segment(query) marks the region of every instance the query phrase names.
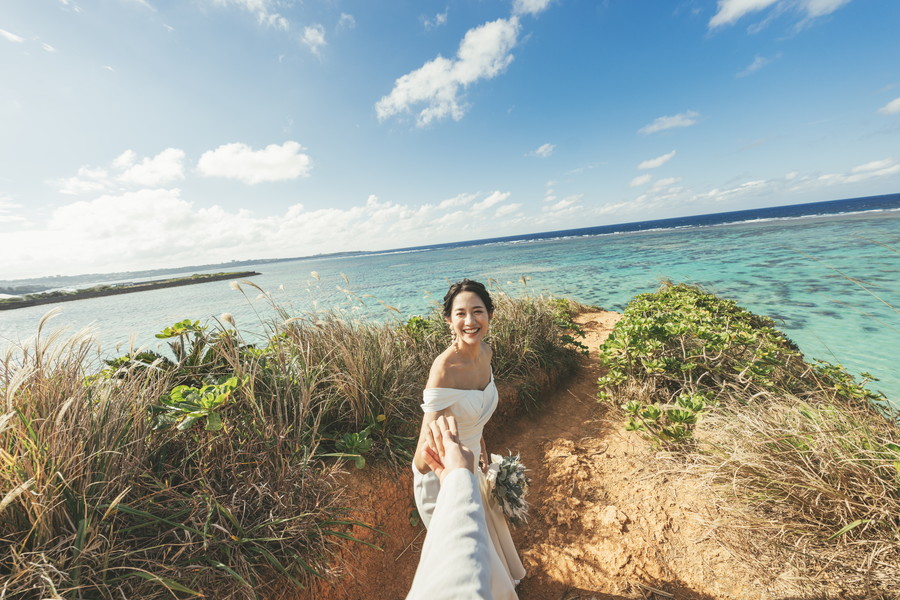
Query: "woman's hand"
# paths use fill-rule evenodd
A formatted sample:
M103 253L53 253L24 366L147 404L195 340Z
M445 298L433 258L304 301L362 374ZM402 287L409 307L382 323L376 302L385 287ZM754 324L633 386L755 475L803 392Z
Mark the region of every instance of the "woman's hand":
M489 463L490 465L490 456L487 452L486 446L483 435L480 440L481 453L480 458L480 466L483 473L487 475L488 468Z
M441 449L439 453L426 446L421 452L426 463L442 481L449 472L455 469L464 468L474 471L474 454L459 441L457 426L453 416L447 417L441 416L429 424L432 434L432 438L439 443Z
M420 435L413 461L416 468L420 473L425 474L432 470L422 454L427 450L431 451L434 455L440 456L442 451L442 442L440 434L436 437L430 425L443 415L445 411L429 412L424 414Z

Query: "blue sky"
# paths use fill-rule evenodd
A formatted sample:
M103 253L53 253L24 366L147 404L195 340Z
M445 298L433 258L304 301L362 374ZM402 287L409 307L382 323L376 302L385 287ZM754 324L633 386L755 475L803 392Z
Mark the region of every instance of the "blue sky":
M444 0L296 0L3 0L0 14L0 279L180 266L241 259L301 256L334 251L382 249L712 212L899 192L900 177L900 3L892 0Z

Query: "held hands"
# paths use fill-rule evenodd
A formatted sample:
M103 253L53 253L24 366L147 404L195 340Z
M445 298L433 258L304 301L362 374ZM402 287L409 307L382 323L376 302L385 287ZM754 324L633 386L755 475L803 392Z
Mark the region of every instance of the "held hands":
M470 471L474 471L474 454L459 441L456 421L453 416L446 417L442 415L429 424L431 434L428 439L429 443L423 446L422 455L427 465L432 469L442 482L449 472L458 468L466 468Z

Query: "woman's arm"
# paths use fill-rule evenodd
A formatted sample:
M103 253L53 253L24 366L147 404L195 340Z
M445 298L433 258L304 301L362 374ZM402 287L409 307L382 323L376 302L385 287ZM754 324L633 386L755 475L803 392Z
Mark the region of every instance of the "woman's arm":
M437 420L441 416L446 414L447 409L434 412L428 412L424 413L422 424L414 458L413 463L418 471L423 474L430 472L431 468L426 463L422 455L422 451L425 446L428 446L437 453L437 447L430 427L430 423Z
M487 468L490 463L490 457L487 451L483 435L480 440L480 451L481 453L480 458L482 466L481 465L482 472L487 473Z

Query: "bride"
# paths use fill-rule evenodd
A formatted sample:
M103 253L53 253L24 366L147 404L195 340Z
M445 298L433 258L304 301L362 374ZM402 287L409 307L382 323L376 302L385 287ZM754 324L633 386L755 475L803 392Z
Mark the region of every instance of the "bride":
M472 449L477 465L481 457L482 469L477 471L490 541L492 596L498 600L516 597L514 586L526 573L516 551L503 513L490 495L484 475L489 459L482 434L483 428L497 407L498 395L491 367L492 348L483 341L489 330L494 305L484 285L468 279L452 284L444 299L442 314L450 327L453 341L433 362L423 396L423 422L413 464L415 502L424 524L429 526L440 487L439 479L425 463L422 450L426 445L436 450L430 424L441 416L453 416L457 421L460 443Z

